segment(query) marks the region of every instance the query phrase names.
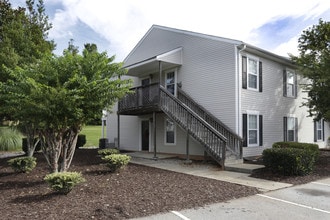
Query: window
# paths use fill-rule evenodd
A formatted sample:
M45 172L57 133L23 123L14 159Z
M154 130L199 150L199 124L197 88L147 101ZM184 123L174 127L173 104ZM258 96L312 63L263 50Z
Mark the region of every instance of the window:
M257 115L248 115L248 144L251 145L257 145L258 143L258 119Z
M243 146L247 147L254 146L262 146L263 142L263 117L261 114L260 116L258 112L250 112L247 114L243 114L243 135L244 141Z
M168 144L175 144L175 125L173 121L167 118L165 120L165 143Z
M314 140L315 142L320 141L324 141L324 121L322 120L318 120L320 121L314 121Z
M248 88L255 89L257 90L258 88L258 64L256 60L248 58Z
M262 62L258 61L258 59L256 58L249 57L243 56L242 59L242 86L244 89L248 89L257 91L262 92Z
M297 77L294 71L290 70L285 70L287 71L284 71L284 89L284 96L287 97L297 97Z
M284 141L294 142L298 141L298 122L297 118L293 117L284 117Z
M166 88L171 94L175 95L175 72L173 71L166 73Z

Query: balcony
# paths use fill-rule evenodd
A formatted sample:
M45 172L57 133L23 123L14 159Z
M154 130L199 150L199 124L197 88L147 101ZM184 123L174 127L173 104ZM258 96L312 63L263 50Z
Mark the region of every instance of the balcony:
M131 89L131 93L128 94L119 101L118 108L118 114L123 115L138 115L149 114L153 112L159 112L161 111L159 105L159 83L154 83L149 85L143 86L135 87Z

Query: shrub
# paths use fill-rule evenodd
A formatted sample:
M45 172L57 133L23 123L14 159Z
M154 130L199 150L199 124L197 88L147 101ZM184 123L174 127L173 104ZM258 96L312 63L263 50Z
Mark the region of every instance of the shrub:
M79 134L77 139L76 148L83 147L86 143L86 135L82 134Z
M307 151L314 156L316 162L317 158L318 160L319 154L319 148L317 144L306 143L294 142L275 142L272 147L275 148L291 148L302 149Z
M8 163L12 168L15 172L23 172L23 173L32 171L36 166L36 158L34 157L29 157L23 156L25 157L19 157L8 160Z
M44 179L50 186L52 190L53 190L61 194L67 194L72 190L74 186L80 183L85 182L85 180L82 176L81 173L75 172L57 172L59 173L54 173L46 175Z
M102 157L114 154L118 154L120 153L118 149L100 149L102 150L98 150L98 154L102 156Z
M109 167L111 172L115 172L120 170L119 169L127 165L129 162L131 158L131 157L127 155L117 154L111 154L113 155L108 155L103 157L103 158L101 159L105 161L107 166Z
M2 151L15 150L21 147L20 138L21 140L22 135L17 129L10 127L0 127L0 150Z
M268 168L270 168L273 172L278 173L285 175L305 175L310 173L313 169L315 161L315 157L307 150L296 148L273 148L271 149L265 149L263 152L263 157L264 165Z

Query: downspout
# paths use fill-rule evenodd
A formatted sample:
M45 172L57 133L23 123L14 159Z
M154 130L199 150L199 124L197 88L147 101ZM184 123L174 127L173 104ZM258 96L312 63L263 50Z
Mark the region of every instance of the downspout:
M240 68L241 64L240 59L240 53L246 49L246 44L242 43L242 44L237 46L236 49L237 53L236 54L236 72L237 70L236 77L236 84L237 88L236 90L237 104L236 109L237 113L236 126L236 132L241 136L242 136L241 121L242 121L241 114L241 92L242 86Z

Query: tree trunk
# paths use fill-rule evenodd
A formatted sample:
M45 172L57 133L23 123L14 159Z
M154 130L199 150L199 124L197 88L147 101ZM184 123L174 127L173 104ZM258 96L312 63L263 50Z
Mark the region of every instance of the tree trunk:
M60 172L64 172L68 170L71 164L76 147L77 140L79 129L74 128L70 128L64 133L62 142L63 141L62 146L63 144L61 155L61 163Z
M52 129L48 129L46 130L40 131L40 139L42 147L42 150L45 157L51 170L51 172L58 172L59 170L59 161L62 148L62 141L63 133L64 132L60 131L57 132Z
M76 147L77 140L80 129L75 127L73 127L68 129L59 131L49 130L44 130L40 132L40 138L42 146L43 153L50 167L52 172L63 172L68 171L71 164L72 160Z

